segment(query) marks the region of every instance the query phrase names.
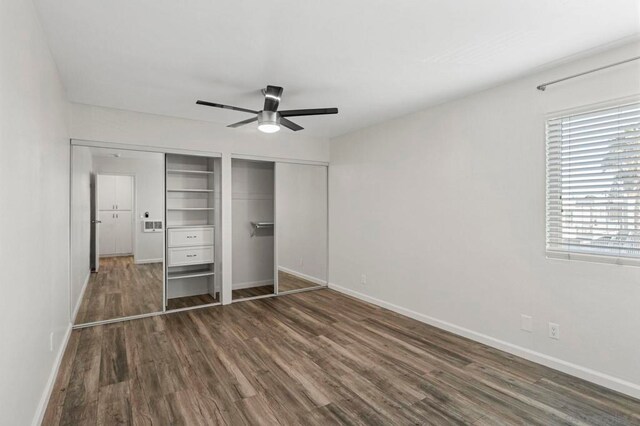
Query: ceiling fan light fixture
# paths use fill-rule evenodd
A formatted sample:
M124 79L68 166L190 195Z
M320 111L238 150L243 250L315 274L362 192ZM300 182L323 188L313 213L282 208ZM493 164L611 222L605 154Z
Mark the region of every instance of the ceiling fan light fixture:
M259 130L265 133L274 133L280 131L280 118L276 112L267 111L263 111L258 114L258 123L259 121L258 130Z
M274 124L269 123L266 123L258 125L258 129L264 133L274 133L279 131L280 130L280 126L274 123Z

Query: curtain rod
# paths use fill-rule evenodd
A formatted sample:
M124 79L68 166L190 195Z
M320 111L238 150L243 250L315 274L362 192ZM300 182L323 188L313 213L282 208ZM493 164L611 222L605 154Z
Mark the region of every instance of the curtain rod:
M546 91L547 86L551 85L571 79L595 72L606 69L612 67L620 65L640 59L640 55L626 60L604 66L587 71L556 80L544 83L536 87L539 91Z

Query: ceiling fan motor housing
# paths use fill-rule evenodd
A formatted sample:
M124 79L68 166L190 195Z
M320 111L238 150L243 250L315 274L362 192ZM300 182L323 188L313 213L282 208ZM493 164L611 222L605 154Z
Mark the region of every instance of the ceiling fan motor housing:
M280 117L278 113L274 111L260 111L258 114L258 119L259 125L268 124L276 125L280 125Z

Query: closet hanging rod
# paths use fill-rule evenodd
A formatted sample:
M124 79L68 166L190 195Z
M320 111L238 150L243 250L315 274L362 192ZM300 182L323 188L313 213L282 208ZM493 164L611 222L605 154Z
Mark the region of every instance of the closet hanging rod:
M606 69L616 66L628 63L634 61L639 60L640 56L635 57L618 62L604 66L593 69L580 73L559 79L551 81L538 85L536 88L541 91L546 91L547 86L551 85L571 79Z
M252 227L251 236L255 236L255 231L261 229L271 229L275 226L273 222L250 222L250 223Z

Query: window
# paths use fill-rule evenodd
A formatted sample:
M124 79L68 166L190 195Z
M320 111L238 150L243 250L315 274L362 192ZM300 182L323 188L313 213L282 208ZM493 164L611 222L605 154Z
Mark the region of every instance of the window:
M604 109L551 118L546 122L547 164L546 238L547 252L551 257L591 259L593 255L599 256L599 260L615 263L630 263L640 265L640 101Z

